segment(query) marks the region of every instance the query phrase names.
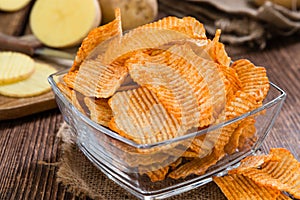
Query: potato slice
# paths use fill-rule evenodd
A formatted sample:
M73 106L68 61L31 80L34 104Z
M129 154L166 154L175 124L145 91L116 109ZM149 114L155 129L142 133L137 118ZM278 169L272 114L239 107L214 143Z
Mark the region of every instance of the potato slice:
M0 10L6 11L10 12L19 10L20 9L21 9L27 5L28 5L31 0L0 0Z
M27 55L15 52L0 52L0 85L5 84L7 84L23 80L29 77L34 71L34 60L32 59L28 56Z
M68 47L77 45L81 43L84 37L86 37L90 30L94 28L100 24L101 20L101 11L100 6L97 0L84 0L86 1L78 0L38 0L34 5L31 12L30 17L30 26L35 36L44 44L48 46L53 47L59 48Z
M0 86L0 94L11 97L28 97L35 96L39 95L48 91L50 91L50 86L47 81L48 76L53 73L57 70L46 64L38 63L36 63L35 66L36 70L35 71L30 77L30 78L15 83L3 85Z

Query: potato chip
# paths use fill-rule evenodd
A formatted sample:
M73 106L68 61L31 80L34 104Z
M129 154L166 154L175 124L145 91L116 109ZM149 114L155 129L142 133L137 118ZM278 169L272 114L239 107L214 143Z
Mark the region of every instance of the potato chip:
M57 86L60 90L71 103L72 89L67 86L64 82L61 82L57 83Z
M120 86L127 75L128 71L126 67L121 63L115 62L108 65L104 65L99 58L96 59L87 59L81 64L80 68L76 74L73 72L71 75L72 84L68 84L70 81L64 79L68 86L79 92L84 95L89 97L106 98L111 97ZM69 74L65 75L68 77Z
M72 105L74 105L77 109L78 110L82 113L85 114L84 108L82 107L81 102L83 101L82 96L81 94L73 90L71 92L71 101ZM80 96L81 96L81 98L77 97Z
M108 99L98 99L86 97L84 98L84 102L88 108L90 112L90 118L94 121L104 126L108 127L109 123L112 118L112 111L108 104Z
M247 134L247 136L251 136L255 134L255 129L254 122L255 124L255 119L253 118L247 118L243 120L242 121L239 125L234 131L230 137L228 144L225 147L225 152L229 154L232 154L238 149L240 140L240 136L243 135L244 138ZM252 128L254 127L254 129Z
M151 179L152 182L155 182L164 180L166 175L168 172L170 167L169 166L165 166L165 167L158 169L154 171L152 171L146 172L147 176Z
M192 17L184 17L181 19L173 16L169 16L152 23L151 23L138 27L139 29L152 28L163 29L167 29L181 32L188 35L192 38L197 39L206 39L206 36L204 26L199 21Z
M102 26L100 26L90 31L86 38L83 40L81 45L79 49L78 50L76 57L72 66L69 72L73 72L79 69L79 67L81 64L96 47L101 43L108 40L113 37L122 35L121 14L120 9L115 9L115 19L111 22Z
M214 117L215 117L224 109L226 100L226 96L225 77L222 72L219 68L217 64L211 61L202 58L196 55L194 51L196 47L192 48L189 42L181 45L174 45L167 49L167 51L175 55L184 59L193 66L200 76L201 75L206 83L209 90L210 98L208 101L212 102ZM200 48L202 47L197 47Z
M30 97L39 95L47 92L51 90L50 86L47 80L48 76L56 72L57 70L47 64L41 63L35 63L35 72L27 79L14 83L3 85L0 86L0 94L11 97Z
M110 63L114 61L123 55L133 53L140 50L152 48L153 49L158 49L163 46L172 43L180 41L191 40L190 36L182 32L169 29L151 28L139 28L131 30L127 33L120 40L114 39L111 43L103 56L101 56L104 63ZM204 43L206 44L206 40L193 41L195 42Z
M235 69L241 82L242 86L242 90L253 95L257 98L257 101L262 101L266 96L270 87L268 78L266 73L266 69L263 67L257 67L252 63L248 60L244 59L241 59L236 61L232 64L232 68Z
M280 195L275 199L278 200L291 200L291 198L285 194L281 192Z
M292 195L296 198L300 198L300 164L288 150L281 148L274 148L270 150L270 155L271 159L258 162L255 159L254 162L248 162L240 167L228 172L230 173L238 173L248 177L256 183L261 186L266 186L290 193Z
M179 122L185 124L188 128L201 126L205 126L211 123L213 119L212 112L212 107L211 103L208 99L210 96L207 84L201 75L195 67L187 62L186 60L166 51L162 53L154 56L150 56L146 54L137 54L127 62L130 74L134 81L141 85L146 87L152 91L155 92L160 101L163 103L167 110L179 120Z
M239 199L248 200L256 200L275 199L280 195L280 191L275 189L270 188L265 186L259 186L255 184L252 180L242 175L234 174L233 175L221 177L213 177L213 181L216 183L228 200L235 200Z
M109 127L113 130L117 131L121 135L134 141L140 144L150 144L173 138L182 135L186 132L186 127L181 127L176 118L167 112L166 110L154 93L145 88L142 87L135 90L131 90L117 93L109 100L109 104L112 109L114 117L114 123L111 123Z
M195 158L189 162L182 165L178 168L171 172L170 173L168 176L174 179L184 178L192 174L201 175L202 175L206 172L208 168L216 164L218 160L219 160L225 155L218 155L213 152L213 153L202 158Z
M228 67L224 65L218 65L219 68L222 72L225 77L228 81L226 86L226 94L227 98L230 98L230 96L235 94L238 90L241 90L242 86L242 85L237 73L236 72L232 67Z
M13 83L24 80L28 78L34 73L35 69L35 64L34 60L30 57L24 54L15 52L0 52L0 85Z
M208 43L205 47L206 50L212 59L217 63L225 66L229 66L231 61L231 59L226 52L224 44L220 43L219 40L221 34L221 30L219 29L217 29L215 35L215 36L212 41L208 39Z
M199 148L202 152L202 156L207 154L211 152L213 148L218 154L222 155L224 151L225 145L227 145L229 141L231 136L241 122L240 120L236 122L225 126L221 129L214 130L207 133L203 139L197 141L193 141L193 148ZM216 121L216 123L221 123L225 120L229 120L239 116L255 108L257 103L255 98L249 94L245 93L241 91L237 91L235 95L231 97L226 104L225 108L224 113L220 114L219 118Z

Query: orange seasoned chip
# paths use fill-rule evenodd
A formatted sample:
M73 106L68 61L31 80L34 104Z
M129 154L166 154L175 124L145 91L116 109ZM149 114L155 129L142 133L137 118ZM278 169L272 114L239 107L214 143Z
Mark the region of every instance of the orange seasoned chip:
M223 65L218 65L219 68L223 73L225 77L228 81L228 83L226 89L226 94L228 98L232 95L233 95L239 90L242 88L242 85L237 73L236 72L232 67L230 67Z
M195 158L189 162L182 165L178 168L171 172L168 176L174 179L184 178L190 175L194 174L198 175L202 175L206 172L208 168L216 164L218 160L219 160L225 155L218 155L213 152L213 153L202 158Z
M275 199L278 200L291 200L291 198L285 194L281 192L280 195Z
M248 60L244 59L241 59L236 61L232 64L232 68L235 69L241 82L242 86L242 90L253 95L257 98L257 101L262 101L266 96L270 87L268 78L266 73L266 69L263 67L257 67L252 63Z
M248 177L256 183L261 186L266 186L290 193L292 195L296 198L300 198L300 164L288 150L281 148L274 148L270 150L270 157L272 158L262 162L262 161L258 162L254 160L256 162L248 162L240 167L236 168L228 173L238 173Z
M141 85L146 87L155 93L159 99L170 113L174 115L180 122L189 128L201 126L202 127L211 123L213 119L212 106L211 102L208 100L210 97L208 86L199 72L196 67L188 63L184 58L180 57L173 53L165 50L163 53L153 56L141 53L137 54L133 57L127 63L129 70L129 72L134 81Z
M72 89L67 86L64 82L59 82L58 81L57 86L60 90L71 103Z
M144 25L140 27L139 28L139 29L152 28L163 29L167 29L181 32L188 35L192 38L197 39L206 39L205 29L203 25L199 21L192 17L187 17L181 18L183 19L173 16L169 16L155 22Z
M98 59L87 59L82 63L80 68L76 74L72 73L70 80L72 80L72 84L68 84L68 86L79 92L84 95L89 97L106 98L111 97L120 86L127 75L128 71L122 62L114 62L108 65L103 64L101 60L97 58ZM69 81L64 79L67 84ZM65 76L69 77L69 74Z
M248 136L248 135L253 136L255 132L255 128L254 123L255 123L255 119L253 118L245 118L234 131L230 138L228 143L225 147L225 152L229 154L231 154L235 152L238 148L240 144L239 145L240 140L240 136L244 135L243 136L243 137ZM254 129L252 128L254 127Z
M229 66L231 61L231 59L226 52L224 44L220 43L219 40L221 34L221 30L219 29L217 29L215 35L215 36L212 41L208 39L208 43L205 47L206 50L212 59L217 63L225 66Z
M187 131L185 127L180 125L177 120L174 116L168 113L155 94L146 88L141 87L141 88L116 93L109 101L109 104L112 109L114 117L114 123L110 123L110 129L117 131L121 135L134 141L140 144L150 144L173 138L182 135Z
M81 96L82 98L81 94L77 93L76 91L72 90L71 93L71 101L72 105L74 105L81 113L85 113L84 109L83 109L81 104L80 101L81 103L80 97L77 96Z
M203 47L192 47L190 43L185 43L181 45L174 45L167 49L167 51L176 56L181 57L194 67L195 72L202 76L208 87L210 96L208 101L211 102L214 116L215 117L224 109L226 101L226 92L225 77L215 62L207 60L201 57L195 53L196 48L198 49Z
M84 99L85 104L88 108L90 112L90 118L94 121L104 126L108 127L108 125L110 121L112 118L112 111L108 104L108 99L98 99L86 97Z
M76 57L71 69L69 70L72 72L78 70L80 65L97 46L101 43L113 37L117 36L121 36L122 34L121 16L120 9L116 9L115 12L115 20L105 25L96 28L89 32L87 36L82 42L81 46L78 50Z
M159 181L164 180L166 175L168 172L170 167L169 166L165 166L165 167L158 169L154 171L146 172L146 173L151 180L152 182L156 182Z
M265 186L260 186L256 184L250 179L242 175L234 174L233 175L221 177L213 177L213 180L218 186L222 191L227 198L229 200L235 200L239 199L248 200L258 200L271 199L275 199L280 195L280 191L275 189L270 188Z
M239 91L229 99L226 105L224 112L219 117L216 121L216 123L221 123L225 120L229 120L239 116L245 113L250 111L256 107L257 103L255 98L249 94L245 93L241 91ZM231 136L241 122L242 121L238 121L223 127L222 129L216 129L218 130L208 132L202 142L203 143L199 143L201 150L207 153L211 152L213 147L221 156L224 152L225 145L227 145L229 141Z

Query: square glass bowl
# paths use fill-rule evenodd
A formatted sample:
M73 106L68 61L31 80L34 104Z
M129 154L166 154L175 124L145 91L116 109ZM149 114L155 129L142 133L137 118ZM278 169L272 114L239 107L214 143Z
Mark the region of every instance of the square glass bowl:
M212 181L212 176L221 174L238 164L240 160L249 155L257 152L272 127L286 97L286 93L276 85L270 82L270 88L268 94L261 107L246 113L238 117L207 128L190 132L186 135L164 141L159 143L146 145L141 145L123 137L107 128L92 121L87 115L80 112L64 95L57 86L58 81L67 73L67 69L51 75L48 80L54 92L58 106L66 122L70 126L76 137L77 144L82 151L92 163L96 166L108 177L137 197L141 199L162 199L188 191ZM203 175L191 175L176 180L168 177L161 181L153 182L144 174L152 170L156 170L162 166L173 163L184 154L187 149L186 146L192 142L194 138L215 131L221 130L232 124L251 117L255 118L255 134L244 143L244 147L237 150L231 154L227 154L215 164L207 169Z

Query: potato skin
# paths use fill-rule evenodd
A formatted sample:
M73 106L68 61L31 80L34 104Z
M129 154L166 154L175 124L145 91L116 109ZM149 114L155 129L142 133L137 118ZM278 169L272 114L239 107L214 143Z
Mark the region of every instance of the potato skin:
M135 28L138 26L148 23L152 21L156 18L158 11L158 5L157 0L98 0L100 4L102 11L102 24L106 24L114 19L114 9L116 8L120 8L121 12L122 19L122 29L127 30Z
M285 7L291 9L291 8L295 8L295 5L298 9L300 6L300 0L268 0L270 1L274 3ZM258 6L260 6L266 2L267 0L253 0L254 3Z

